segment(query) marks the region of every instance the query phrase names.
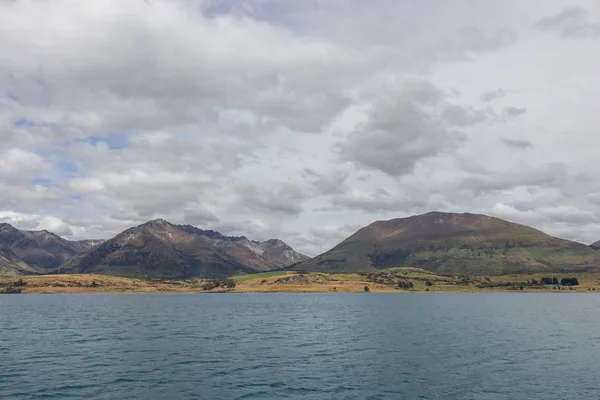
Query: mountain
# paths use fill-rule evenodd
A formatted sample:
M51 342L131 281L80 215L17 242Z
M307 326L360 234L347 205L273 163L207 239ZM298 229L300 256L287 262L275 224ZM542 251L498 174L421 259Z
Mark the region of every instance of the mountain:
M583 244L552 237L532 228L485 215L432 212L422 215L375 222L363 228L330 250L310 260L298 263L288 268L293 270L358 272L394 267L416 267L448 275L496 275L533 272L580 271L600 267L600 253Z
M22 260L13 252L9 249L4 248L0 246L0 276L12 276L24 274L32 274L38 272Z
M100 239L90 239L86 240L72 241L70 243L77 249L80 251L84 251L96 246L104 242L106 240Z
M57 235L45 230L41 231L21 231L6 223L0 223L0 257L2 257L0 264L5 271L11 269L23 273L46 272L47 269L55 268L79 252L89 249L96 241L84 241L74 242L66 240Z
M598 241L593 243L589 246L597 250L600 250L600 241Z
M113 275L152 278L163 278L182 279L195 277L225 276L243 273L253 273L282 267L308 258L296 252L284 243L278 240L268 241L263 243L251 241L244 237L228 237L214 231L200 229L187 225L175 225L161 219L157 219L129 229L81 254L75 256L59 268L56 272L65 273L101 273Z

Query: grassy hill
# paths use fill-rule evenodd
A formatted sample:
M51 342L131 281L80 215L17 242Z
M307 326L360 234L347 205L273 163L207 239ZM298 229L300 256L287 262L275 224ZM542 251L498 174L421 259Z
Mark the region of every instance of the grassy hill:
M394 267L416 267L444 275L501 275L521 273L600 270L600 253L583 244L553 237L530 227L483 215L433 212L422 215L386 221L377 221L363 228L330 250L310 260L292 265L290 269L299 271L348 272L372 271Z

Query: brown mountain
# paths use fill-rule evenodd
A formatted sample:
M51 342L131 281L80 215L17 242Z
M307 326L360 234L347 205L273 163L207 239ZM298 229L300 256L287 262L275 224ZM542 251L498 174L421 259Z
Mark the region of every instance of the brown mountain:
M21 231L6 223L0 223L0 230L0 264L6 272L11 269L20 273L25 273L46 272L48 269L55 268L79 252L86 250L97 241L88 241L72 242L64 239L59 236L47 231Z
M166 221L158 219L127 230L84 253L77 255L68 261L57 270L62 273L103 273L113 275L152 278L176 278L181 279L193 277L225 276L243 273L253 273L282 267L307 258L296 252L281 241L255 242L243 237L228 237L214 231L203 230L187 225L173 225Z
M293 265L289 269L315 271L343 271L347 272L366 271L395 267L416 267L449 275L497 275L513 273L564 271L580 271L590 269L600 269L600 254L586 245L549 236L535 229L485 215L432 212L423 215L375 222L363 228L330 250L310 260Z

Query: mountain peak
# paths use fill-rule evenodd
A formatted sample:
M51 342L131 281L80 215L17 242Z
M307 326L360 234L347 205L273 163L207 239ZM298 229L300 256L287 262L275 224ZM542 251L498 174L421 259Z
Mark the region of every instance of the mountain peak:
M1 224L0 222L0 230L9 231L18 231L18 229L17 229L8 223L6 223L2 222Z

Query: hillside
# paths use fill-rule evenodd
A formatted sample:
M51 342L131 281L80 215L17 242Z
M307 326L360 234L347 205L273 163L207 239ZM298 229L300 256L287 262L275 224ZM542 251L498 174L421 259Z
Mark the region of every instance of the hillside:
M600 268L600 254L588 246L578 243L549 236L535 229L485 215L432 212L422 215L386 221L377 221L363 228L330 250L310 260L295 264L289 269L312 271L343 272L369 271L394 267L415 267L449 275L496 275L552 271L582 271Z
M279 268L308 258L296 252L281 241L255 242L243 237L228 237L214 231L203 230L187 225L173 225L166 221L158 219L127 230L93 248L89 251L75 256L55 271L61 273L97 273L133 277L183 279L195 277L223 276L264 271Z
M64 239L57 235L47 231L21 231L6 223L0 223L0 268L5 274L20 273L43 273L50 269L55 268L79 252L87 250L100 241L83 241L75 242Z

